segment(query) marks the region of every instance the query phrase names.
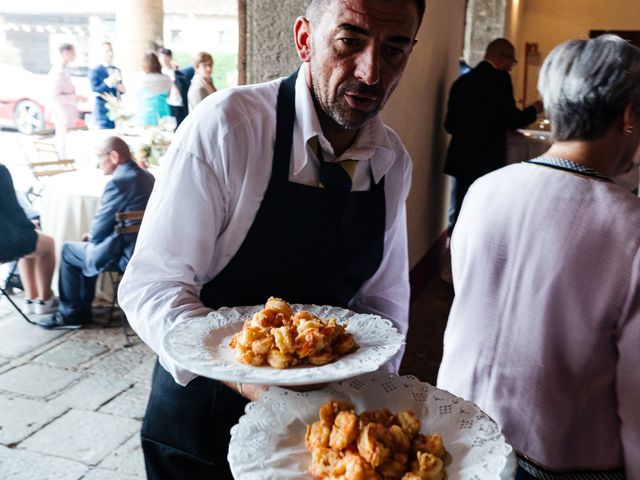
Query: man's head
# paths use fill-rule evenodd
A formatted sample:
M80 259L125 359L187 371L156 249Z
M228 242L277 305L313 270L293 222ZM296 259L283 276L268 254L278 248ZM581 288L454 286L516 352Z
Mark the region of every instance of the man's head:
M515 49L512 43L503 38L498 38L489 43L486 50L484 58L492 63L497 69L508 72L517 62L515 55Z
M172 50L167 48L160 48L158 52L158 56L159 60L163 67L170 69L174 68L173 67L172 58Z
M309 77L307 81L312 89L321 124L330 122L345 130L357 129L379 113L398 84L415 43L415 38L424 10L425 0L312 0L304 17L296 19L295 30L296 48L302 61L309 63Z
M120 138L116 136L112 136L105 139L96 149L96 154L99 158L99 165L105 174L106 175L112 174L120 164L125 163L131 159L131 154L128 145Z
M112 65L113 59L113 53L112 44L106 41L101 44L102 60L104 65L108 66Z
M67 65L75 60L76 55L74 45L67 43L63 43L58 48L62 61L63 65Z

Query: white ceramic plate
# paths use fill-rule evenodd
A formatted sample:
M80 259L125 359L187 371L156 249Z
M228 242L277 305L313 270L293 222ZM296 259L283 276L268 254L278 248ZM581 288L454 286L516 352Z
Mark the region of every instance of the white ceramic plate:
M306 425L318 419L319 407L328 399L347 399L353 403L358 414L366 410L388 408L395 413L405 409L413 410L421 418L421 433L440 433L452 461L446 465L447 478L458 480L489 480L514 479L517 461L512 448L505 440L497 424L474 404L408 376L402 377L373 373L329 385L322 390L300 393L285 389L273 387L256 401L247 405L246 413L232 429L228 458L234 478L238 480L287 480L312 478L308 472L310 455L305 446Z
M339 323L348 325L346 331L353 334L359 349L328 364L319 366L301 365L286 369L276 369L269 366L255 367L237 362L234 358L235 351L229 347L229 341L234 334L241 330L245 320L264 307L262 306L222 308L204 317L195 317L179 323L168 332L164 340L164 346L172 360L181 367L199 375L223 381L289 386L318 384L340 380L376 370L390 359L402 346L403 338L390 321L375 315L362 314L336 307L292 304L293 311L306 310L322 318L336 317Z

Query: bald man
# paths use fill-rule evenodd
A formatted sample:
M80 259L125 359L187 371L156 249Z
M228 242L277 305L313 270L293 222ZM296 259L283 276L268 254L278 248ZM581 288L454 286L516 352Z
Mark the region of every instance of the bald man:
M121 138L113 136L106 139L96 150L100 167L106 175L113 175L104 190L99 208L91 224L90 232L84 235L81 242L66 242L62 249L59 282L59 309L53 316L38 323L46 329L77 329L92 322L91 305L95 295L95 283L98 274L105 271L119 270L124 271L133 252L137 234L118 235L114 232L116 212L141 210L145 209L154 184L154 177L148 172L142 169L132 160L128 145Z
M453 230L463 200L470 185L478 178L505 165L506 161L506 135L508 130L521 128L535 121L538 112L542 111L542 105L539 101L523 110L518 109L515 104L512 82L509 72L516 63L514 46L505 38L499 38L492 41L487 47L484 59L473 69L456 80L451 89L449 97L445 128L452 136L448 151L444 172L453 177L453 184L449 217L449 234Z

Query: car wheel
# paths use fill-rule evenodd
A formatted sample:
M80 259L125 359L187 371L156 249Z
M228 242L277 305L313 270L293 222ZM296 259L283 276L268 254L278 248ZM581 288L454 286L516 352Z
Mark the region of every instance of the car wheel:
M30 134L44 129L45 123L43 110L37 103L31 100L21 100L16 106L14 112L14 121L15 127L20 133Z

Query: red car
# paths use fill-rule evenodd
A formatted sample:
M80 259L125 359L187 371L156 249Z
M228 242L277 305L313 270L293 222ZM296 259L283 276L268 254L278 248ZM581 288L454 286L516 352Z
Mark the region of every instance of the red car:
M17 66L6 64L0 64L0 126L16 129L20 132L28 134L54 128L47 115L48 92L47 75L38 75ZM92 110L92 100L78 105L78 118L76 122L76 127L84 127L84 116ZM72 77L78 93L90 97L87 93L88 87L88 80L84 77Z

